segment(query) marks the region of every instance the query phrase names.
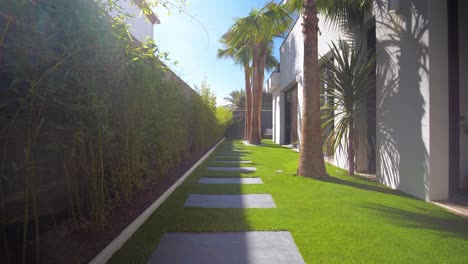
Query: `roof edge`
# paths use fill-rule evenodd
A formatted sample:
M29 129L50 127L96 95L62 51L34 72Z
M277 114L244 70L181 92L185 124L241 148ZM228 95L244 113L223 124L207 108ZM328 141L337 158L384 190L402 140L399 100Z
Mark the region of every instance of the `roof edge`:
M149 14L145 14L145 15L149 21L153 24L160 24L160 21L156 15L152 10L148 4L147 4L145 0L132 0L140 9L144 9L143 8L147 9L151 11Z

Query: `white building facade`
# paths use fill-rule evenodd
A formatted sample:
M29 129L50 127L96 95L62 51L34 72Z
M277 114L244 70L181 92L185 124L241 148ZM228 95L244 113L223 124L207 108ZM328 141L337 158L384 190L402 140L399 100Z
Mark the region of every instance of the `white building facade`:
M124 10L124 13L129 15L126 20L126 22L129 26L130 32L138 41L143 42L148 38L154 41L154 30L153 28L155 24L159 24L161 22L159 20L153 12L147 14L143 14L142 9L143 7L148 8L147 4L141 0L117 0L116 2L118 6ZM115 16L119 14L117 11L113 11L110 15Z
M467 11L468 2L460 0L389 0L376 0L372 14L368 15L362 27L352 27L357 42L368 51L375 51L376 57L375 84L375 98L368 107L367 134L362 136L357 150L356 167L357 172L375 173L378 180L388 186L424 200L446 200L461 193L468 192L468 132L461 122L468 118L468 34L461 29L468 27ZM302 92L303 37L300 17L280 48L280 67L267 79L266 88L273 96L273 141L285 145L299 145L301 120ZM329 45L349 36L333 26L326 24L324 18L319 16L320 33L318 39L319 56L329 56ZM343 168L348 168L346 154L339 151L324 150L326 161ZM365 137L373 142L371 148L364 147Z

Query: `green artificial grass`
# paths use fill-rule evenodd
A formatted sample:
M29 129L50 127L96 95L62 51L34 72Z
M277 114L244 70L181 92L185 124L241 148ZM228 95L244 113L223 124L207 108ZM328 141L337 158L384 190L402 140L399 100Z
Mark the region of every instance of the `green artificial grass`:
M109 263L145 263L156 248L164 232L210 232L286 230L290 231L300 252L307 263L468 263L468 219L454 215L440 208L368 180L347 176L346 171L327 164L327 170L331 177L326 180L317 180L295 176L299 153L264 140L262 146L246 146L238 141L224 142L224 146L247 150L246 158L255 162L258 171L251 173L240 173L210 172L206 171L215 153L200 166L141 227L113 257ZM229 194L246 193L270 193L278 208L264 209L218 209L184 208L183 205L189 193ZM202 177L261 177L264 183L260 185L203 185L196 182Z

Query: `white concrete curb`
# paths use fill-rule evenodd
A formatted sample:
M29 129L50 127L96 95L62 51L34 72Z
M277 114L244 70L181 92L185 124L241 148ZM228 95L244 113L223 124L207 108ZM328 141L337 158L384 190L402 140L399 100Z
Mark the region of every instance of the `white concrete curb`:
M176 182L165 192L152 204L139 216L130 224L110 243L95 257L88 264L104 264L112 257L114 253L118 251L124 244L136 231L153 213L176 189L179 185L183 183L186 178L203 162L207 159L218 146L220 144L226 139L223 138L211 149L195 164Z
M431 203L443 208L450 212L458 215L464 217L468 217L468 214L465 213L449 206L443 204L438 202L432 201L431 202Z

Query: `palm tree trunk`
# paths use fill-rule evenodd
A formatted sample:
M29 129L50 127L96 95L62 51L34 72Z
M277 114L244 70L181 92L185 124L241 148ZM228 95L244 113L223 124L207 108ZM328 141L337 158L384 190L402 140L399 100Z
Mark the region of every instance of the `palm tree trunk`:
M245 110L244 121L245 119L244 134L244 139L245 141L249 141L250 131L251 127L252 113L251 108L252 110L252 97L251 78L250 69L249 65L244 65L245 85L246 95Z
M324 164L322 145L322 139L320 123L320 96L319 79L318 56L318 22L316 0L304 0L303 23L304 47L303 82L303 93L301 114L302 118L300 150L300 156L298 174L305 177L318 178L322 178L327 177Z
M355 146L354 137L355 139L354 132L354 122L352 118L349 122L348 135L348 166L349 164L348 170L348 174L350 175L354 175L355 169Z
M252 103L252 115L251 130L249 142L251 144L257 145L261 144L261 131L260 127L261 123L261 109L263 85L264 74L264 70L266 58L266 53L257 48L252 52L253 56L253 85L252 90L253 94Z

